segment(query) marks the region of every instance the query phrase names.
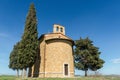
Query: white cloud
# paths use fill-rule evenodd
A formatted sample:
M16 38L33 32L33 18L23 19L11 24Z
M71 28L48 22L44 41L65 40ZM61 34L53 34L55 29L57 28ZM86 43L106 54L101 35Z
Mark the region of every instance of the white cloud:
M115 58L117 59L112 59L112 62L116 64L119 64L120 62L120 58Z

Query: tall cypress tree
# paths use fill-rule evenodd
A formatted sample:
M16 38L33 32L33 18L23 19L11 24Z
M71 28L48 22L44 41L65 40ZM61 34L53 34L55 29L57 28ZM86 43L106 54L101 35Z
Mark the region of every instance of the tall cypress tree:
M89 69L93 71L95 71L101 68L102 66L103 68L103 64L104 62L101 58L100 60L99 54L100 56L99 48L98 48L93 45L93 41L92 41L88 38L84 39L80 38L80 40L75 41L75 47L76 45L74 57L75 61L75 67L78 69L85 71L85 76L87 76L87 72Z
M38 46L38 38L37 25L37 21L36 12L33 2L30 6L28 14L26 19L24 31L21 42L21 50L20 50L22 54L20 56L20 61L19 59L20 62L23 66L25 70L28 68L32 67L33 63L34 64L37 52Z

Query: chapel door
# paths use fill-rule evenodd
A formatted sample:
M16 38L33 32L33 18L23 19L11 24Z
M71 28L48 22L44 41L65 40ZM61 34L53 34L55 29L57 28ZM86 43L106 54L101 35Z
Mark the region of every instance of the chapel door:
M68 76L68 64L64 64L64 75L67 76Z

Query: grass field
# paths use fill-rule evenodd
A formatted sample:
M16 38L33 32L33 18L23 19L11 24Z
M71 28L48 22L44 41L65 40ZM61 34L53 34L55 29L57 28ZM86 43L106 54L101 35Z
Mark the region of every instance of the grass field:
M120 80L120 77L78 77L74 78L31 78L23 79L26 80ZM14 76L10 76L2 75L4 76L0 76L0 80L22 80L21 78L18 78Z
M4 76L0 76L0 80L16 80L16 78L17 77L13 76L8 75L10 76L6 75L2 75Z

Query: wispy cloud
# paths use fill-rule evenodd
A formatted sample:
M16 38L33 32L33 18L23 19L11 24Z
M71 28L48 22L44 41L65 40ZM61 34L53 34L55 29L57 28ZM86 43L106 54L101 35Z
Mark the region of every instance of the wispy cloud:
M9 37L9 35L5 33L0 33L0 37L5 37L3 38Z
M120 64L120 58L115 58L117 59L112 59L111 61L116 64Z

